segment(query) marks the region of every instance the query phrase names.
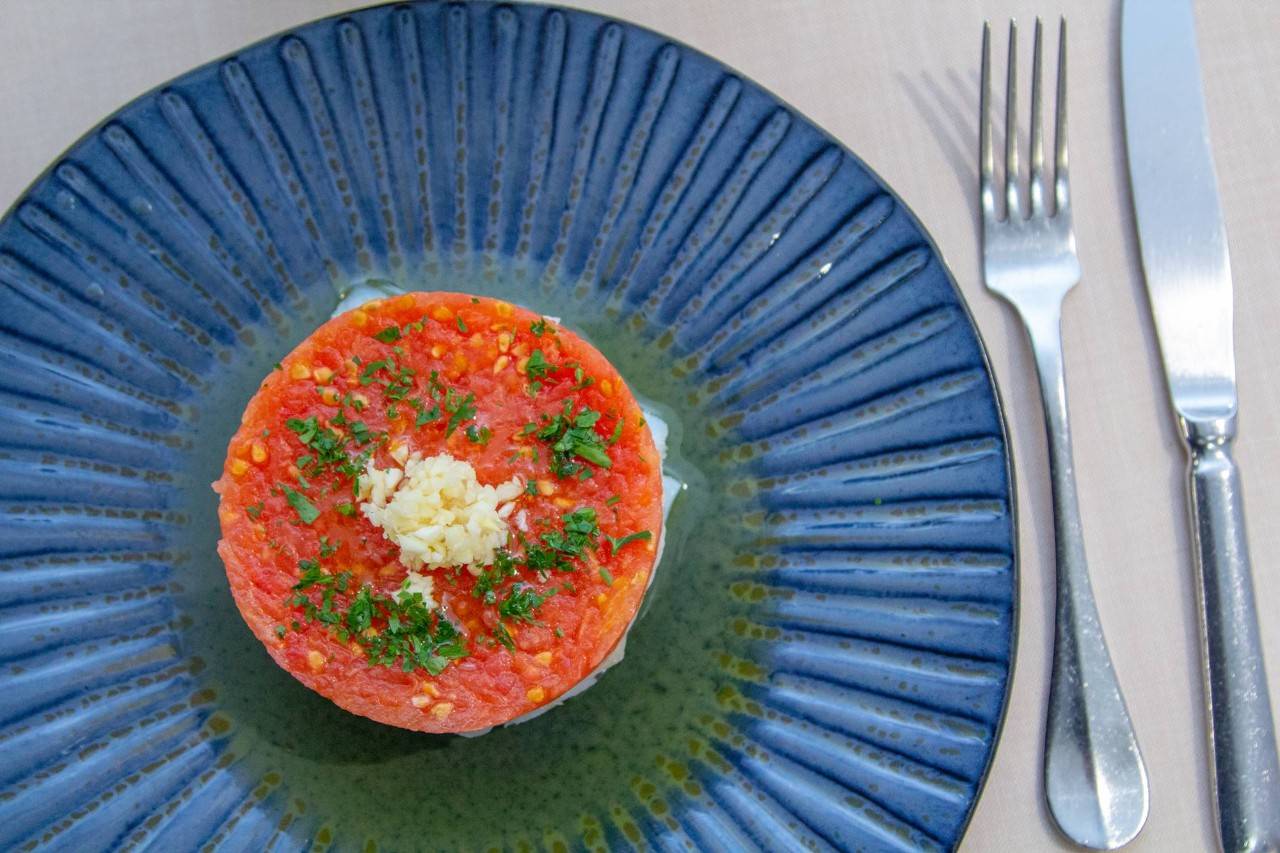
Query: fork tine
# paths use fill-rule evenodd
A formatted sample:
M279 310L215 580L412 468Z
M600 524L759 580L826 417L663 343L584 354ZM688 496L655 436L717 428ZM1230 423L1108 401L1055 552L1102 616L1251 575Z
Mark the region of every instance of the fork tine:
M1017 74L1016 67L1017 45L1017 29L1016 20L1010 20L1007 73L1005 140L1005 178L1006 218L1012 220L1021 218L1022 210L1018 176L1019 176L1017 147L1018 128L1017 121Z
M984 220L993 220L995 216L995 208L993 182L994 164L992 137L990 67L990 22L984 22L982 44L980 98L980 143L979 147L980 173L980 201Z
M1067 137L1067 23L1064 15L1060 19L1056 102L1055 159L1055 214L1069 208L1069 185Z
M1035 22L1031 90L1030 169L1029 191L1031 216L1040 216L1044 211L1043 168L1044 164L1041 91L1042 43L1042 21L1038 16Z

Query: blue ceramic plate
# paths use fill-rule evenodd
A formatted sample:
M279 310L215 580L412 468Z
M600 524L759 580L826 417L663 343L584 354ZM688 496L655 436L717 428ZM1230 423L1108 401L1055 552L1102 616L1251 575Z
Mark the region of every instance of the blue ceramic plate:
M1014 634L1015 566L1009 458L995 391L978 337L938 253L903 204L853 156L777 99L708 58L653 33L576 11L480 4L386 6L314 23L192 72L128 105L64 154L0 224L0 849L307 849L948 848L957 844L986 774L1005 706ZM673 466L689 485L672 512L667 552L624 660L583 696L532 722L472 740L405 733L348 714L309 692L273 665L236 614L217 555L213 481L244 402L274 362L333 309L342 290L373 277L415 289L457 289L509 297L581 328L672 422Z

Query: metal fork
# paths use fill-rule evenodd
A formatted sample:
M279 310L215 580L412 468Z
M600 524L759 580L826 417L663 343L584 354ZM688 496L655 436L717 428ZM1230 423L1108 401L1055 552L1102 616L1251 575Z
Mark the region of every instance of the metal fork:
M1041 99L1041 21L1035 25L1031 102L1029 211L1025 211L1020 181L1017 119L1016 22L1010 23L1005 128L1004 216L997 211L990 105L990 24L983 31L980 139L980 197L983 219L983 261L986 286L1016 308L1027 330L1039 375L1048 437L1056 550L1056 623L1044 759L1044 790L1055 823L1072 842L1096 849L1115 849L1137 836L1148 814L1148 784L1146 771L1104 639L1090 583L1078 504L1070 436L1060 329L1062 299L1081 279L1072 222L1067 151L1066 20L1060 22L1052 210L1046 198Z

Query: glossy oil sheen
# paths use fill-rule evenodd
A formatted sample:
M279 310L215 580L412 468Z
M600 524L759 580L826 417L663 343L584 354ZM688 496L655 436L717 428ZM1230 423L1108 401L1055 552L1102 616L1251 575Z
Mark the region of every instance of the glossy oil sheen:
M858 160L776 99L707 58L650 32L568 9L424 3L371 9L307 26L195 71L130 104L68 151L0 223L0 635L0 848L69 849L620 849L935 849L956 845L988 767L1008 692L1016 585L1011 486L1002 422L982 348L947 271L911 214ZM213 481L241 409L270 366L333 309L341 290L368 278L502 296L557 316L586 333L671 423L672 465L689 487L673 508L664 562L621 663L584 695L529 723L472 740L402 732L344 713L276 668L237 616L217 554Z

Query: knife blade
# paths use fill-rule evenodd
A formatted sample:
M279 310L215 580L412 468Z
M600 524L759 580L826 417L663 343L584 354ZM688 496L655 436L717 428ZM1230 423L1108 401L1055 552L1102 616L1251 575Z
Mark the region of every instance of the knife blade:
M1202 87L1191 0L1124 0L1121 29L1122 86L1130 184L1144 273L1172 405L1188 449L1188 489L1199 596L1202 656L1211 752L1211 787L1220 840L1225 850L1280 850L1280 769L1254 601L1239 472L1231 452L1236 428L1237 399L1234 366L1232 284L1226 232L1219 200Z

